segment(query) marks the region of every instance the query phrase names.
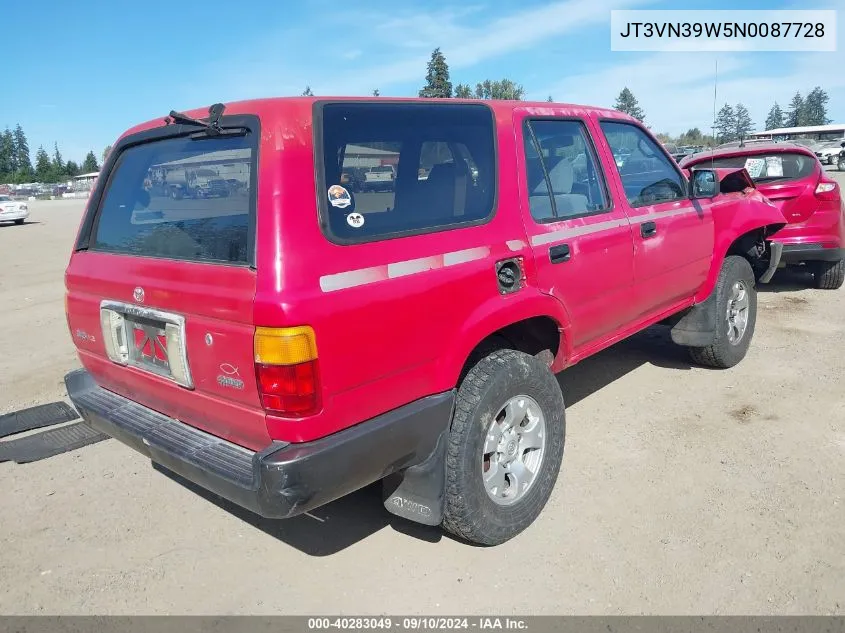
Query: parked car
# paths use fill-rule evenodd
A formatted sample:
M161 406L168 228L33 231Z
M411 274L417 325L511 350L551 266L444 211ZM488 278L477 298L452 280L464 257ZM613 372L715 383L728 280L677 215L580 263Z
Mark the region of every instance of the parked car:
M837 158L837 171L845 171L845 141L841 142L841 147L839 154Z
M839 184L825 174L824 168L811 150L803 146L791 143L757 144L743 148L724 149L692 156L681 163L682 167L705 166L719 168L745 167L755 182L757 189L780 208L789 224L774 235L773 239L783 245L782 261L784 265L803 265L813 273L815 287L825 289L839 289L845 280L845 214Z
M207 123L181 114L181 125L162 125L163 116L131 129L116 143L91 196L66 273L68 325L83 368L66 376L67 393L85 420L188 480L265 517L290 518L382 479L388 511L480 544L500 544L528 527L541 512L557 479L564 448L564 398L554 374L659 321L671 325L672 338L704 366L731 367L746 355L756 326L756 284L769 281L781 254L769 236L787 222L780 211L761 195L743 169L697 170L687 177L644 126L625 114L602 108L558 106L551 118L544 103L301 98L259 100L212 106ZM227 149L245 163L251 195L231 197L206 207L139 194L145 169L177 155L193 164L211 162ZM340 184L345 146L386 140L409 147L442 142L426 180L419 180L420 151L401 152L391 207L379 197L356 195ZM619 169L612 153L622 147L635 149ZM576 179L572 165L581 156L590 166Z
M383 192L392 191L394 187L395 177L395 168L391 165L381 165L383 166L372 167L363 174L363 181L360 183L361 191L374 192Z
M815 154L823 164L832 165L836 164L840 153L842 140L841 139L819 145L815 150Z
M17 201L7 195L0 195L0 223L5 222L13 222L19 225L23 224L29 214L27 202Z
M347 188L353 193L357 193L364 190L364 186L366 169L352 167L354 168L346 168L342 171L340 181L343 186Z

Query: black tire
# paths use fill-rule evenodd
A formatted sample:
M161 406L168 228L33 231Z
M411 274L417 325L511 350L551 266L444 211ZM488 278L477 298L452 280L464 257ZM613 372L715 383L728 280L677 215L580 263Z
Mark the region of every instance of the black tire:
M834 290L841 288L845 279L845 259L833 262L828 262L820 261L813 264L814 287L818 289Z
M706 366L717 368L730 368L739 363L746 355L755 329L757 309L757 300L754 271L748 261L741 256L727 256L723 262L714 292L716 293L716 338L713 344L703 347L690 347L689 352L694 362ZM738 342L732 344L728 337L729 324L727 317L728 303L733 285L738 282L743 282L748 296L748 314L746 328Z
M23 225L24 223L24 219L17 219L13 222L17 225Z
M507 541L527 528L538 516L548 500L557 479L563 455L565 431L564 399L556 378L544 363L532 356L518 351L503 349L483 357L468 373L460 384L447 446L445 515L442 528L463 539L480 545L496 545ZM499 411L509 399L519 395L528 395L537 402L545 418L545 452L533 482L522 498L509 505L499 505L488 496L482 478L482 453L489 426Z
M845 156L841 156L838 158L837 167L838 171L845 171Z

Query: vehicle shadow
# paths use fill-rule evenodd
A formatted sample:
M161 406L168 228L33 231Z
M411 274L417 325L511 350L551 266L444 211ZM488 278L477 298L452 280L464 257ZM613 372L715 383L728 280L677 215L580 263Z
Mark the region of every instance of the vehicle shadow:
M764 293L773 293L794 292L813 288L813 274L801 268L785 268L777 271L771 281L767 284L757 284L758 291Z
M352 546L387 527L414 538L434 544L445 538L453 538L439 528L426 526L407 521L389 513L383 506L381 482L376 483L300 516L285 520L264 519L206 490L157 464L153 464L154 469L241 520L280 541L310 556L319 557L333 555ZM558 375L567 406L571 406L645 364L676 369L687 369L691 367L684 349L672 343L667 327L655 326L587 359Z
M21 224L17 224L11 221L5 222L0 222L0 228L9 227L16 227L30 225L37 225L42 223L35 221L29 221L27 220Z

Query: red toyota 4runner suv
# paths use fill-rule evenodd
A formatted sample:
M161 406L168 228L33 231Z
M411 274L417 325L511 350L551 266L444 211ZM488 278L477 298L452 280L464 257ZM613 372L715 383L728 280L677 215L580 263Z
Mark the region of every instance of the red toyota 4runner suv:
M265 517L292 517L382 479L386 509L481 544L499 544L525 529L540 514L557 478L564 447L564 396L553 374L654 323L669 322L673 338L703 364L728 368L745 357L756 323L755 282L771 279L781 252L767 237L786 223L780 211L756 191L745 169L700 170L686 175L639 122L612 110L543 103L373 99L292 98L249 101L154 120L129 130L114 146L90 199L66 274L68 325L84 368L66 376L67 392L85 420L177 474ZM236 186L227 197L168 197L168 183L200 170ZM394 165L396 178L389 190L352 192L341 184L342 172ZM613 154L627 156L618 167Z

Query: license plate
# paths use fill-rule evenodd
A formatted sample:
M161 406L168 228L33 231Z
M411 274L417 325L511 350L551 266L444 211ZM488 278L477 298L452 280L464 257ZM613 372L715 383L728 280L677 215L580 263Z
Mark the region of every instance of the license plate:
M171 380L185 387L193 388L185 344L185 319L181 316L135 305L103 300L101 304L101 322L106 350L110 359L120 364L135 367Z

